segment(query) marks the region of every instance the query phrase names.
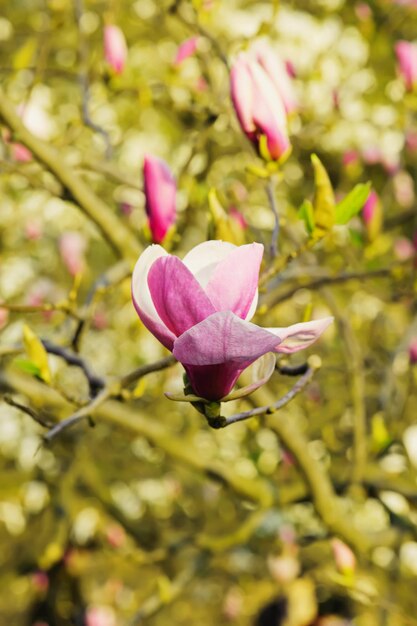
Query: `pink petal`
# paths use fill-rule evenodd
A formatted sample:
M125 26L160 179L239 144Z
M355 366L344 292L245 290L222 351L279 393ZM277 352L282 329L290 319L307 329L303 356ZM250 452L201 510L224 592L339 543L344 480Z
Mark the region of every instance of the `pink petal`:
M321 319L302 323L295 324L286 328L272 328L264 329L277 336L281 342L275 347L274 351L280 353L292 353L306 348L316 341L333 321L333 316Z
M397 42L395 45L395 50L399 65L399 69L408 90L412 90L415 83L417 83L417 45L414 43L402 40Z
M173 355L185 366L192 388L196 394L210 400L217 400L229 394L242 371L262 355L273 350L277 342L276 336L251 323L244 321L229 311L216 313L193 327L175 341Z
M284 63L277 53L267 45L265 41L261 41L254 45L255 56L258 61L274 84L277 91L281 96L287 115L296 110L298 106L292 83Z
M272 353L266 353L258 359L247 369L247 373L251 374L251 382L244 386L237 389L224 398L223 401L229 401L244 397L252 393L257 389L268 382L275 370L276 364L276 356Z
M254 243L238 247L231 251L226 258L217 265L206 288L206 292L217 311L231 311L243 319L247 319L249 313L253 314L257 304L258 292L258 277L263 254L263 244Z
M176 56L174 60L174 65L178 66L185 60L191 56L196 52L198 43L198 36L194 36L184 41L179 45Z
M253 81L248 65L246 55L240 54L232 68L230 73L231 89L231 97L238 118L243 131L249 135L253 135L252 139L254 138L256 129L253 119L253 112L254 100L259 96L255 92Z
M148 274L148 284L152 299L158 314L164 323L177 337L216 311L208 297L195 278L181 260L173 256L166 256L155 261Z
M198 281L203 288L205 289L210 279L218 264L230 254L236 247L233 243L216 240L209 240L196 246L184 257L183 261L184 265L188 268Z
M278 159L289 149L290 145L287 130L287 121L284 106L280 95L275 86L267 74L258 63L254 62L250 64L250 70L258 97L255 100L253 110L253 119L258 129L266 136L269 153L273 159Z
M142 253L137 262L134 269L132 279L132 297L133 303L138 314L143 323L154 336L166 347L170 350L172 349L175 336L166 326L162 321L156 310L152 300L148 285L148 273L154 262L161 257L167 256L167 252L159 245L151 245Z

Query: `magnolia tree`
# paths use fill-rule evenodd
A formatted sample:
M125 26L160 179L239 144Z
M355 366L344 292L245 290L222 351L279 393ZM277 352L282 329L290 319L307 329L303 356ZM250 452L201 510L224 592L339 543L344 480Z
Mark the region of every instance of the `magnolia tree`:
M417 572L417 426L413 424L417 407L416 214L413 176L417 166L417 5L411 0L285 2L198 0L51 0L47 3L25 0L7 5L0 19L1 60L0 115L1 150L0 381L0 534L2 549L0 615L5 624L47 626L74 624L86 626L216 624L267 626L416 625L417 606L413 586Z

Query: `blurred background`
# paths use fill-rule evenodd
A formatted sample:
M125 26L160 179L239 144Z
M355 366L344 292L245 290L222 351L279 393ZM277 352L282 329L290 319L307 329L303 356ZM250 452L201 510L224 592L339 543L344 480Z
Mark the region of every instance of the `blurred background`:
M21 626L217 625L266 626L416 626L417 528L417 327L416 290L417 52L403 68L397 42L417 40L417 3L413 1L275 0L18 0L3 3L0 18L0 299L0 623ZM264 242L266 269L272 261L270 247L274 223L263 176L264 164L241 131L230 99L229 72L235 56L262 37L284 63L297 103L288 120L292 153L283 165L275 193L280 221L278 249L281 258L302 247L308 236L298 208L314 195L315 185L310 155L316 153L325 167L339 201L357 184L371 181L371 205L287 265L263 288L256 322L268 328L334 314L336 322L306 355L317 355L322 365L313 382L278 414L306 437L305 455L330 480L343 516L362 538L372 535L372 548L347 544L322 514L294 458L269 418L255 418L216 432L191 405L170 402L162 392L182 389L182 368L178 365L134 377L79 424L44 442L46 429L89 403L110 384L138 368L168 356L166 351L139 321L130 298L131 260L149 243L142 170L145 153L165 159L177 181L177 228L165 245L179 257L206 238L231 238L235 243ZM294 378L275 373L259 403L280 398L295 383ZM109 25L120 29L113 53L103 39ZM227 415L252 407L249 398L224 406ZM207 196L213 188L224 213L220 219ZM130 256L110 241L116 229ZM305 353L290 359L292 366L304 363ZM21 122L30 132L30 140L19 130Z

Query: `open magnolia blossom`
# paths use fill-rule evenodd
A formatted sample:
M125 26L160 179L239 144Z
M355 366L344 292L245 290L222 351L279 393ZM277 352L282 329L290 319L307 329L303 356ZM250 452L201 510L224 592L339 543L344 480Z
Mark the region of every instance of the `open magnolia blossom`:
M258 299L258 278L264 247L257 243L239 246L224 241L208 241L194 247L182 260L168 253L159 245L149 246L138 259L132 276L132 297L137 313L144 324L163 345L173 352L174 357L184 365L191 387L197 396L212 401L222 400L231 392L241 372L267 353L291 353L306 348L316 340L332 321L332 317L296 324L286 328L262 328L249 322L255 312ZM250 386L250 392L265 383L274 370L268 366L259 379Z

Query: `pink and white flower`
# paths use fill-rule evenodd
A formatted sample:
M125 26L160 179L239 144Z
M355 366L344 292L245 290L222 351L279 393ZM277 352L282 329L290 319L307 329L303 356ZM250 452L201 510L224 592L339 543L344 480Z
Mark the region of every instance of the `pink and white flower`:
M269 352L291 353L305 348L312 344L330 324L333 318L329 318L297 324L284 328L262 328L249 322L255 312L258 299L258 278L264 247L257 243L240 246L221 241L207 241L193 248L182 260L166 252L161 246L153 245L147 248L139 258L134 270L132 280L132 293L133 303L142 322L163 345L173 352L174 357L183 364L194 392L199 396L208 400L220 400L229 394L243 370ZM267 381L264 377L252 386L252 390Z

